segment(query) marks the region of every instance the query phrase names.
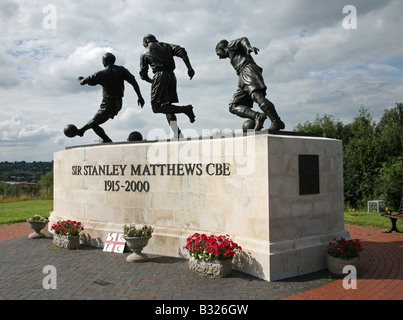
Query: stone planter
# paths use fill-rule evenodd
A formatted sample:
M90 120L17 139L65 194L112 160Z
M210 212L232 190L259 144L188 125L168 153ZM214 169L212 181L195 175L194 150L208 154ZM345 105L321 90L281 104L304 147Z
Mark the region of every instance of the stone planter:
M151 237L128 237L124 236L126 243L129 248L133 253L132 254L128 256L126 260L129 262L142 262L148 260L148 256L146 254L142 253L143 247L147 246L148 242Z
M343 273L343 268L348 265L351 265L357 268L359 263L360 257L357 257L349 260L337 258L335 258L327 254L327 260L328 268L329 272L335 275L340 276L346 275L347 274Z
M80 243L80 237L79 235L73 236L60 235L54 234L53 239L53 244L59 247L69 249L79 249Z
M211 261L207 261L196 259L190 256L189 261L189 269L202 275L207 275L215 277L227 277L231 275L232 271L232 259L222 260Z
M32 229L35 231L29 235L28 238L34 239L43 238L46 236L42 233L40 231L45 228L48 222L48 220L42 221L30 220L28 219L27 221Z

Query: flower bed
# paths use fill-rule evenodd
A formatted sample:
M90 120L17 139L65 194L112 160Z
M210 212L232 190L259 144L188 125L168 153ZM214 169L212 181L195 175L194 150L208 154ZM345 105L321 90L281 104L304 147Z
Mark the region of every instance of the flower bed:
M342 238L338 241L335 237L331 243L330 241L327 247L327 253L331 256L335 258L338 258L348 260L359 257L360 253L364 250L363 249L359 240L358 239L352 240L346 240Z
M53 230L55 234L53 238L53 244L57 246L62 248L73 249L78 249L80 245L80 240L79 233L84 230L84 225L80 222L68 220L59 220L58 222L52 225L51 230Z
M29 222L48 222L48 218L46 218L36 214L26 220Z
M127 237L150 237L152 236L153 228L150 226L146 226L145 224L142 228L138 229L134 224L132 225L124 225L123 231L124 229L124 235Z
M80 222L68 220L59 220L58 222L52 225L51 230L53 230L56 235L72 236L79 235L80 232L84 230L84 225Z
M235 254L243 249L239 245L231 240L228 235L222 235L218 236L212 235L208 236L204 234L195 233L191 236L187 238L187 243L184 247L189 253L192 258L208 261L221 260L232 259Z

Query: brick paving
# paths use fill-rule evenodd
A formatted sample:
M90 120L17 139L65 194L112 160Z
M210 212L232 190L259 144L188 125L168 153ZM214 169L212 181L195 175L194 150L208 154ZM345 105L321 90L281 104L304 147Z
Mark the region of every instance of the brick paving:
M351 237L359 239L362 243L364 250L361 255L360 262L358 269L357 289L344 290L343 286L343 279L337 279L331 283L321 287L284 298L284 300L403 300L403 235L395 233L383 233L381 229L351 225L346 225L346 229L350 232Z
M356 290L344 290L341 279L334 278L325 270L304 276L273 282L267 282L235 270L230 278L220 279L200 276L188 270L187 260L169 257L151 256L149 261L141 263L128 263L125 258L129 253L120 254L103 252L102 250L83 246L78 250L68 250L54 247L51 239L28 239L27 235L32 232L27 223L0 226L0 300L167 300L335 300L403 300L403 236L396 234L383 234L382 230L356 226L346 226L352 237L361 239L364 249L361 258ZM42 283L47 274L42 272L46 265L53 265L57 271L57 288L45 290Z

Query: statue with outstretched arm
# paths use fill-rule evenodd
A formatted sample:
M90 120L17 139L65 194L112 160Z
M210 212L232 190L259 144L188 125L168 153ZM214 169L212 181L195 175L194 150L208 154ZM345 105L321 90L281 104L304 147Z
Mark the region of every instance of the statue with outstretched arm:
M112 53L107 53L101 58L105 69L98 72L88 77L78 77L78 81L82 86L87 84L91 86L100 85L103 87L103 99L99 109L92 119L80 129L77 130L76 134L82 137L87 130L91 129L105 142L112 142L100 125L104 123L108 120L114 118L122 108L122 99L124 95L124 82L126 81L131 84L138 97L138 105L142 108L145 103L138 84L134 76L124 67L115 65L116 58Z
M216 53L220 59L224 59L229 58L231 64L235 70L238 76L238 88L231 100L229 106L229 111L237 116L254 120L255 124L255 131L259 131L263 128L264 122L267 116L272 121L268 131L276 131L284 129L285 125L278 115L272 102L266 98L266 92L267 88L263 79L262 70L255 62L250 53L258 54L259 49L252 47L248 39L244 37L239 39L228 42L227 40L221 40L216 47ZM254 102L258 104L263 113L257 112L252 109Z
M195 120L195 116L192 105L180 106L173 104L179 102L177 91L177 80L174 71L176 67L174 59L175 56L181 58L184 62L188 70L188 76L192 79L195 74L186 51L183 47L158 41L154 35L149 34L143 37L144 50L140 58L140 76L142 80L151 83L151 105L153 113L160 113L165 114L168 122L174 133L174 137L182 137L181 132L177 125L177 119L176 114L183 113L187 116L192 124ZM154 74L152 80L147 74L150 66Z

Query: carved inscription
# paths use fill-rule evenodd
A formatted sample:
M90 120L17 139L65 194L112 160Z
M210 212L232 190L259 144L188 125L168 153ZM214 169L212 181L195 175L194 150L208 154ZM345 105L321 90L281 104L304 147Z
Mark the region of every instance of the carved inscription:
M104 181L104 191L111 192L125 191L128 192L150 192L150 182L146 180L132 180L124 177L130 177L167 176L200 176L204 175L213 176L231 176L231 167L229 163L209 163L205 165L201 163L195 163L184 164L132 164L94 165L75 165L71 167L71 174L74 176L99 176L110 177Z

